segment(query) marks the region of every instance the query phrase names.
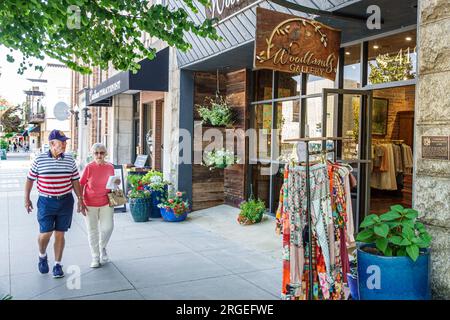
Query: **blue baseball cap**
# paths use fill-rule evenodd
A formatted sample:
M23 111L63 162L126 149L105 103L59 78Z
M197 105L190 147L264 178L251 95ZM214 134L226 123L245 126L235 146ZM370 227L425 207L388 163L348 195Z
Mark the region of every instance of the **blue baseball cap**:
M64 132L55 129L50 132L48 139L49 141L52 140L58 140L63 142L71 138L69 138L65 136Z

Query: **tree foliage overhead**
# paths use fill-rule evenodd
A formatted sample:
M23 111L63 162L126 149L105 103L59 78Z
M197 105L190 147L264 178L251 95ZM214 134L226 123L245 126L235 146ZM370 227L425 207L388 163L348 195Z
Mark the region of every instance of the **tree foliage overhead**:
M0 119L0 123L3 127L3 131L6 133L20 132L23 131L23 127L21 118L17 115L22 112L22 107L18 105L18 106L9 107L2 115Z
M211 19L200 23L196 23L190 19L184 8L171 9L166 5L149 5L149 0L0 0L0 43L9 48L21 51L24 56L19 69L19 74L34 65L30 62L30 58L44 59L45 55L58 60L75 70L84 73L89 73L93 65L106 70L110 61L116 70L139 70L138 61L144 58L152 59L155 55L155 50L144 46L140 39L143 33L158 38L183 51L189 50L191 44L184 39L184 34L189 31L202 37L219 40ZM178 0L184 2L194 13L199 10L192 0ZM207 5L209 0L197 0L203 5ZM8 54L7 60L14 63L14 58Z

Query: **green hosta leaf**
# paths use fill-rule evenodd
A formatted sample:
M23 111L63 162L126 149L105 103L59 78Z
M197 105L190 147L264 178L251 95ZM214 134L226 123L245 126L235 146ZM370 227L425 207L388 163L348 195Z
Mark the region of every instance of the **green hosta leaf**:
M376 240L376 246L379 250L385 254L386 249L388 245L388 240L385 238L380 238Z
M407 247L406 246L406 251L409 257L414 261L416 261L419 256L419 248L418 246L413 244Z
M394 211L400 213L400 214L403 213L404 209L404 207L400 205L395 205L390 207L391 211Z
M386 213L381 215L380 217L381 221L392 221L401 217L401 216L398 212L392 211Z
M408 209L407 212L406 217L410 219L415 219L417 218L419 214L417 213L419 212L413 209Z
M401 243L403 239L401 236L393 236L389 238L389 241L392 243L396 245L401 245Z
M425 231L426 231L426 229L423 223L419 222L416 222L415 224L415 228L421 232L421 233Z
M399 222L394 222L390 221L392 222L386 222L391 229L394 228L395 228L401 225L401 223Z
M382 224L380 225L376 225L374 228L374 232L381 237L386 238L389 232L389 226L386 224Z
M402 226L405 226L409 228L414 229L414 227L415 225L413 220L407 219L405 219L401 222Z
M384 253L386 256L392 256L393 254L392 248L391 247L387 247Z
M374 234L372 230L371 229L367 229L365 230L364 230L359 233L358 234L356 239L357 241L368 242L368 241Z
M429 243L432 239L432 238L426 231L424 234L423 232L420 236L421 239L425 241L429 241Z
M400 244L402 246L407 246L411 245L411 241L405 238L405 239L402 240Z
M373 219L378 216L374 215L376 214L372 214L370 215L365 217L363 221L360 226L360 228L364 228L372 225L376 223L377 222Z
M408 239L412 239L415 235L413 229L407 226L403 226L403 228L402 232L404 236Z
M413 244L417 244L421 242L422 240L421 239L417 237L413 237L411 240L411 241Z

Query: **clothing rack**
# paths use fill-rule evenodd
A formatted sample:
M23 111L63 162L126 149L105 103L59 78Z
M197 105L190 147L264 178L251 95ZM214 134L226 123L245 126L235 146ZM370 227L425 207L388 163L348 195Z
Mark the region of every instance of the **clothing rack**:
M321 154L325 155L331 152L335 153L334 154L334 160L336 163L336 154L335 149L329 151L326 148L326 140L336 141L340 141L345 140L348 138L340 137L312 137L308 138L303 138L289 139L285 142L306 142L306 192L307 196L308 224L308 239L309 261L308 260L309 267L309 290L308 297L309 295L309 300L313 300L313 286L312 249L312 232L311 201L310 171L309 164L310 166L310 156L313 155ZM322 151L318 152L309 152L309 141L324 141L325 143L322 144Z

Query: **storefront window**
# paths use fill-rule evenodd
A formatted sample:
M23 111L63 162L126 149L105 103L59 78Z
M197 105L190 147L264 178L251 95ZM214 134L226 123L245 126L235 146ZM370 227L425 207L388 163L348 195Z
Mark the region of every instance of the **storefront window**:
M271 100L272 98L272 85L273 71L269 70L259 70L255 72L255 85L256 83L255 97L254 101L262 101Z
M270 160L271 155L270 152L271 148L272 126L272 104L263 104L261 105L255 105L255 126L257 137L256 150L254 150L253 155L257 155L256 156L258 160L264 159L265 160Z
M277 128L279 131L278 141L277 154L274 155L274 158L278 158L282 161L289 159L292 154L294 143L285 141L289 139L294 139L300 137L300 103L298 99L296 100L281 102L277 103L277 111L276 118Z
M361 67L360 63L361 51L361 46L362 45L358 44L353 46L347 47L345 48L344 61L344 86L343 84L344 89L353 89L361 87Z
M300 94L300 90L301 76L298 74L279 72L278 81L278 88L277 95L278 93L278 98L283 98L296 96Z
M374 40L369 42L368 82L370 84L375 84L384 83L414 79L416 76L416 64L417 60L416 47L416 30L406 32L380 39Z
M328 79L323 78L312 75L308 75L307 80L307 94L313 94L322 93L322 89L327 88L334 88L335 86L335 82Z

